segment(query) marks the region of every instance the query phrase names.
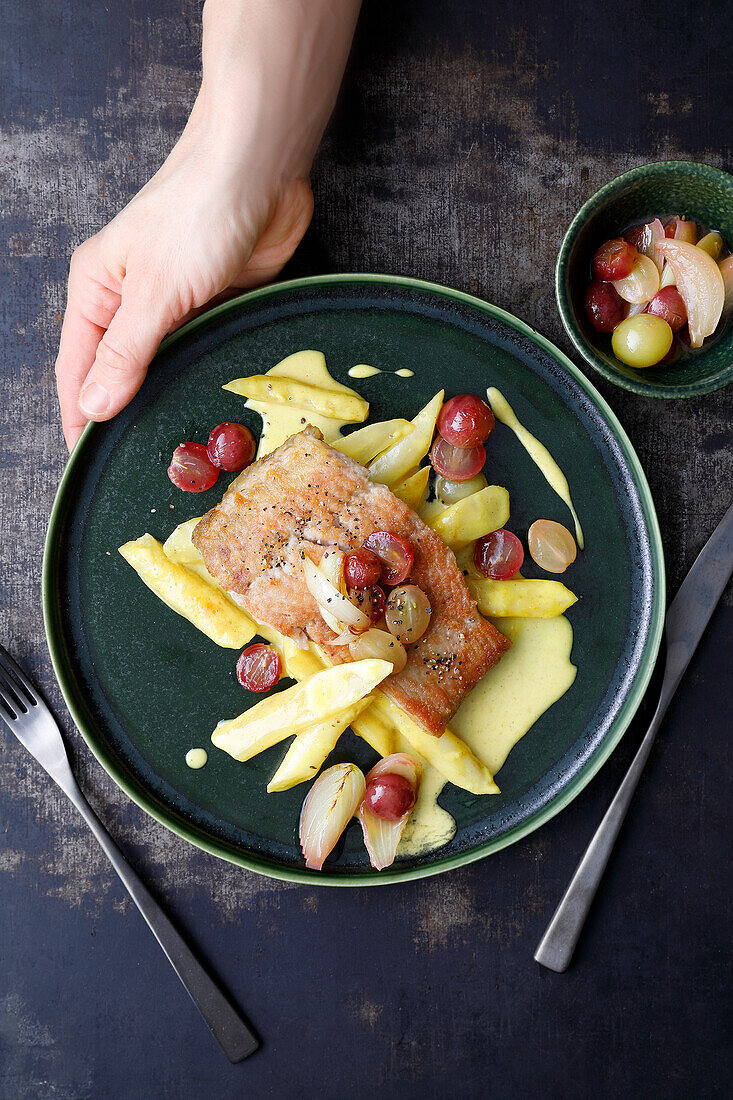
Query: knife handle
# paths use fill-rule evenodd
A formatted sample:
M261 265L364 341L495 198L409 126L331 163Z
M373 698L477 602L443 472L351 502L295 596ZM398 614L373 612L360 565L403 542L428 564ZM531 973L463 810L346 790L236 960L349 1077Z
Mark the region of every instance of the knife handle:
M665 700L661 698L649 728L616 794L585 852L535 952L534 960L557 973L564 972L568 967L586 919L650 752L657 732L671 697L671 692Z

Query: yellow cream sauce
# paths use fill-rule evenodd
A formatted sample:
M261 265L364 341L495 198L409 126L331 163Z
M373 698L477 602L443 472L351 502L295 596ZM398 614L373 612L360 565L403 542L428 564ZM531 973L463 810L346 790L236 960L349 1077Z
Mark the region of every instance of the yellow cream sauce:
M406 378L414 377L414 372L406 368L402 368L395 371L388 371L366 364L357 364L349 369L348 374L351 378L360 379L368 378L380 373L392 373L399 377Z
M201 748L191 748L186 754L185 760L188 767L194 770L202 768L208 762L208 755L205 749Z
M497 388L492 387L486 392L495 417L513 431L558 496L565 502L571 513L574 521L577 541L580 550L584 549L584 539L582 529L572 501L567 479L546 447L520 423L509 403Z
M513 747L545 711L565 693L574 682L577 670L570 660L573 638L572 625L563 615L550 619L511 618L494 620L495 626L510 638L513 646L468 696L450 723L451 728L488 767L495 776ZM436 803L445 781L435 769L426 767L424 773L418 800L398 849L400 855L415 855L443 845L454 836L455 823L452 817Z

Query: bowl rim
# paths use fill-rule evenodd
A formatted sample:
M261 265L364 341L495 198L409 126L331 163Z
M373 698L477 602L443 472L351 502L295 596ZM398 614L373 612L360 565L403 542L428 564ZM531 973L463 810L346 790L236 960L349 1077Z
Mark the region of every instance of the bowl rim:
M683 160L660 160L639 165L611 179L590 195L576 213L564 234L555 264L555 295L557 307L565 330L576 350L591 367L613 384L640 395L660 399L687 399L716 391L727 385L733 378L733 355L728 366L714 377L707 379L703 378L685 385L683 393L678 386L657 382L649 382L636 378L628 378L608 366L581 332L572 315L566 285L566 277L569 255L580 230L598 204L616 192L619 187L651 174L662 176L675 172L693 176L707 176L729 191L733 203L733 175L724 170L700 162Z
M442 284L411 277L379 273L342 273L309 276L277 282L241 294L200 314L164 339L153 359L200 327L240 307L280 293L351 284L395 286L425 292L464 304L503 323L529 339L565 369L598 410L616 438L637 486L650 544L653 584L647 643L625 701L603 741L574 778L538 810L506 832L462 852L402 870L325 875L302 868L283 867L257 855L242 852L217 839L206 836L156 801L155 797L128 775L98 737L94 722L88 719L71 673L67 668L63 643L57 623L55 552L65 517L66 503L89 437L105 429L105 423L88 422L65 467L52 505L44 547L41 584L44 627L53 668L67 707L88 748L121 790L152 818L183 839L210 854L265 877L309 885L344 888L395 884L435 876L478 861L511 845L540 828L568 806L592 780L620 742L646 694L657 661L663 633L666 602L666 573L660 528L649 484L638 456L620 421L596 387L556 345L520 318L484 299Z

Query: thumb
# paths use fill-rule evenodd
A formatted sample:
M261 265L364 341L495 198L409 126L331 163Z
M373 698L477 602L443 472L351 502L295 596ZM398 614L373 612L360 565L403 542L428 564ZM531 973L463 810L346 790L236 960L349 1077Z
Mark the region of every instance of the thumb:
M123 295L122 301L96 351L95 359L79 396L79 408L89 420L104 421L111 418L126 406L139 389L146 375L148 366L169 326L162 313L150 311L150 300L138 295Z

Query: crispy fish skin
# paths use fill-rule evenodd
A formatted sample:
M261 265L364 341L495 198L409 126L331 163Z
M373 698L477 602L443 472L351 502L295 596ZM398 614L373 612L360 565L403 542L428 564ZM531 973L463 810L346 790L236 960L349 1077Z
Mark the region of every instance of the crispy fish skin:
M203 517L191 536L210 573L253 617L306 646L309 639L323 646L336 664L349 659L348 648L328 645L333 635L306 586L301 563L307 555L318 565L326 550L337 548L345 552L360 546L371 533L384 529L406 537L415 549L415 560L409 579L428 595L432 609L431 625L421 639L409 648L406 669L387 678L380 688L430 733L439 736L463 699L509 647L509 641L479 614L452 552L416 515L384 486L370 482L364 468L326 444L318 430L310 426L237 476L218 505Z

